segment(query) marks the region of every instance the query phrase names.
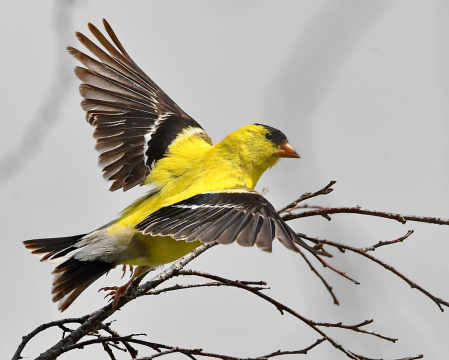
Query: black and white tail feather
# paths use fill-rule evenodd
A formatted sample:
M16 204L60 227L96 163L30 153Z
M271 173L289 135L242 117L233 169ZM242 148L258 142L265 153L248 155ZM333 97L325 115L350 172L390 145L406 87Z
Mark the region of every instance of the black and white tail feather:
M61 312L67 309L83 291L97 279L115 267L115 264L94 259L87 261L80 260L76 258L76 253L81 251L85 245L81 245L88 234L59 238L55 238L39 239L24 241L25 247L35 254L41 257L41 261L47 261L52 263L55 267L53 271L54 276L52 286L52 302L58 302L58 308Z

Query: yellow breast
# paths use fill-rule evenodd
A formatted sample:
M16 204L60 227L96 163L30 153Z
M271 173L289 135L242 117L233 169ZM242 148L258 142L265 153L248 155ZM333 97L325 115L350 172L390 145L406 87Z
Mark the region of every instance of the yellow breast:
M163 207L168 206L202 193L245 187L253 190L258 180L264 171L278 160L255 152L257 145L250 151L247 145L250 141L244 138L252 124L229 135L221 142L213 146L200 137L181 134L170 146L167 155L158 161L145 182L156 187L156 192L152 195L140 199L123 211L122 216L106 230L111 235L121 234L125 228L133 234L132 238L128 239L129 249L123 257L122 263L136 265L155 266L174 261L199 246L199 242L188 243L184 241L177 241L170 237L155 237L137 232L134 228L149 215Z

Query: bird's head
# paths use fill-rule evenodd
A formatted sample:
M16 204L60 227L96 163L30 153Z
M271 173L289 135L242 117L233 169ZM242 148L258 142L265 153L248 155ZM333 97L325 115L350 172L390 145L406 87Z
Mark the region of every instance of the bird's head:
M287 139L287 138L283 132L270 126L259 124L255 124L253 125L249 125L259 128L257 129L267 142L273 156L279 158L283 157L290 158L300 158L300 157L294 148L290 144ZM266 146L264 141L262 146Z
M289 143L284 133L279 130L269 126L260 124L252 124L244 127L228 135L221 143L227 150L228 154L232 154L234 160L247 174L252 180L252 188L263 173L269 168L275 165L280 158L301 158Z

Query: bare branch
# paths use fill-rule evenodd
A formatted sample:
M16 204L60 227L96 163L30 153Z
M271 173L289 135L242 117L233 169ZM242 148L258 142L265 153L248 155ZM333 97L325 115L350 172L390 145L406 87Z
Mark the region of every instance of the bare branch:
M141 295L154 288L163 282L177 275L179 271L186 265L200 255L210 248L219 244L216 241L204 244L194 250L174 263L171 267L161 273L146 283L140 286L135 293L135 297L141 296ZM128 296L130 300L132 298ZM119 303L120 306L120 300Z
M13 360L17 360L22 359L21 353L25 347L28 342L35 336L41 332L51 327L58 327L64 324L71 323L83 323L90 317L88 315L78 318L69 318L61 320L49 322L41 325L37 327L37 328L27 335L22 337L22 341L18 347L12 359Z
M317 276L322 282L326 288L329 292L333 299L334 303L334 304L339 305L339 302L333 291L333 289L322 276L315 268L308 259L305 255L303 251L298 247L298 250L300 254L309 266L310 268Z
M335 189L331 188L336 182L337 181L330 181L328 185L314 193L311 193L307 192L301 195L301 197L300 197L283 208L277 211L279 214L286 211L290 211L294 210L298 203L306 200L320 195L324 195L328 194L334 190Z
M307 211L295 214L289 213L281 217L285 221L301 218L315 216L327 216L330 214L334 214L349 213L360 214L379 217L395 220L403 224L404 224L408 221L425 222L425 223L443 225L449 225L449 219L445 218L440 218L420 216L398 214L372 210L364 209L359 206L355 207L347 207L333 208L313 206L313 208L318 208L318 210Z
M210 283L199 284L195 284L181 285L177 284L171 287L166 288L162 289L154 290L149 291L142 295L159 295L159 294L177 290L181 290L186 289L204 287L214 287L227 286L229 285L219 282L208 282ZM254 284L258 284L266 285L266 283L264 282L248 282L240 281L248 285ZM257 287L253 286L254 289L259 290L267 290L270 288L268 287L259 286Z
M398 271L392 266L380 260L369 254L362 248L357 248L323 239L315 237L315 238L303 234L299 234L304 238L313 242L317 244L324 244L332 246L341 249L348 250L363 256L377 263L386 269L390 271L402 279L412 287L410 288L415 288L424 294L432 300L439 308L443 313L444 309L442 305L449 307L449 303L441 299L434 296Z
M111 360L116 360L116 359L112 351L107 342L103 342L102 344L105 351L109 356Z
M323 266L328 268L357 285L361 285L359 284L361 283L353 279L347 275L343 272L333 267L326 261L319 256L314 253L311 254L320 261ZM303 234L299 235L302 237ZM309 238L305 237L304 238L308 239Z
M410 235L414 233L414 231L413 230L409 230L405 235L397 239L389 241L378 241L380 242L370 247L367 247L363 249L364 252L371 251L375 251L375 249L380 247L383 246L393 244L395 243L402 242L410 236Z
M422 359L424 356L421 354L415 356L402 358L396 360L411 360ZM366 357L362 355L358 355L354 353L351 354L353 354L359 358L361 360L384 360L382 359L375 359Z
M399 339L390 337L368 330L364 330L359 328L372 323L375 321L373 319L369 320L366 320L361 323L354 325L344 325L340 322L341 323L322 323L316 322L317 327L318 326L329 327L333 327L352 330L353 331L372 335L383 339L394 343Z
M131 346L128 341L122 341L122 342L126 349L132 357L133 358L137 357L138 353L138 351ZM110 328L109 324L104 324L102 323L100 327L102 331L103 330L106 331L106 332L115 337L120 337L120 335L115 331ZM138 334L141 335L147 335L145 334Z
M319 339L314 343L306 348L301 350L285 351L279 350L266 355L252 358L242 358L212 353L205 352L201 349L189 349L155 343L132 338L130 335L125 337L104 337L90 340L71 345L72 346L66 348L64 352L67 352L74 349L82 349L88 345L97 344L108 344L112 342L129 342L149 347L159 352L158 353L150 356L142 357L135 360L147 360L174 353L180 353L189 356L196 355L206 357L216 358L226 360L262 360L282 355L305 354L312 349L322 343L325 339L323 338ZM160 349L167 349L164 351L160 351Z
M178 275L193 276L191 275L202 277L221 282L240 288L244 289L258 296L272 304L279 310L282 312L287 312L299 319L316 331L336 348L346 354L351 359L359 360L359 358L355 356L332 338L318 328L321 326L326 327L337 327L376 336L393 342L397 340L370 331L359 329L359 327L367 324L366 321L356 325L343 325L340 323L337 324L323 323L316 322L303 316L285 305L262 293L248 286L237 281L230 280L225 278L210 274L194 270L181 269Z

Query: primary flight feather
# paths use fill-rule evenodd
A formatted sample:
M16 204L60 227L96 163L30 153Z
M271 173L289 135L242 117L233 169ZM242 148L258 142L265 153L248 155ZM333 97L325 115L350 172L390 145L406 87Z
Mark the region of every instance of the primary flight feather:
M327 252L310 247L282 220L268 201L254 190L261 175L282 157L300 158L282 132L269 126L258 124L248 125L232 133L215 145L201 126L188 115L141 70L128 55L108 23L104 20L105 29L114 45L93 25L89 23L89 29L106 51L102 49L81 33L75 33L78 39L98 60L68 46L68 52L86 67L75 67L75 74L81 80L80 93L84 99L81 104L86 113L86 120L95 127L96 149L100 152L99 161L105 179L113 181L110 191L121 189L125 191L137 185L151 184L152 190L125 209L117 219L90 233L71 237L30 240L24 242L26 247L41 256L41 260L55 263L52 298L62 312L94 281L117 265L137 266L130 280L123 286L110 288L115 304L134 279L155 267L177 260L203 243L214 241L223 244L235 242L244 246L256 245L263 250L271 252L273 239L277 238L287 248L298 252L297 244L316 254L330 256Z

